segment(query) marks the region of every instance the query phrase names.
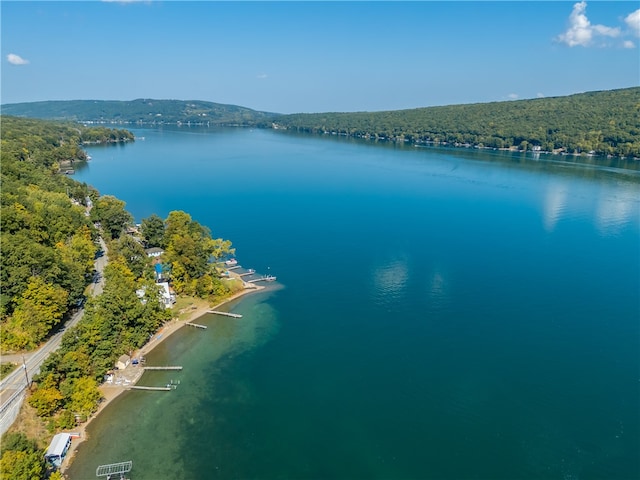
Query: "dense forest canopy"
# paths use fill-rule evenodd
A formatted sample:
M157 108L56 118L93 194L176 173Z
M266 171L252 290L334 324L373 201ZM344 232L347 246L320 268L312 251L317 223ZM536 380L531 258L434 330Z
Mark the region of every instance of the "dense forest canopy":
M2 114L24 117L99 123L98 122L148 125L187 123L217 125L231 125L254 126L275 115L243 107L196 100L191 101L171 100L138 99L130 101L75 100L71 101L50 101L10 104L2 105Z
M375 112L301 114L281 116L274 120L276 127L302 132L343 135L391 141L461 145L503 149L536 150L540 151L640 157L640 87L625 89L585 93L568 96L527 100L421 108L410 110Z
M80 146L84 127L73 124L55 124L51 122L2 117L1 162L2 190L0 194L1 229L0 244L3 253L0 257L0 313L3 321L2 340L18 348L34 347L80 299L93 267L95 230L86 212L87 203L98 198L98 192L87 185L76 182L61 173L61 165L86 159L86 155Z
M2 112L9 115L90 122L118 123L142 125L177 124L202 124L211 126L230 125L285 129L308 133L332 134L399 142L447 144L501 149L534 150L559 153L588 154L640 157L640 87L583 93L569 96L486 103L428 107L404 110L373 112L296 114L287 115L257 111L242 107L201 101L160 100L144 99L129 101L50 101L2 105Z

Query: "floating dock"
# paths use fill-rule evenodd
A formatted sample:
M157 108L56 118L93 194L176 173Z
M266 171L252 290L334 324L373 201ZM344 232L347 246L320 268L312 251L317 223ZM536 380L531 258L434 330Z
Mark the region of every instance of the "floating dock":
M144 370L182 370L183 366L146 366L145 365Z
M268 275L270 276L264 276L260 278L250 280L250 282L254 283L256 282L263 281L267 281L269 282L277 280L275 276Z
M216 311L212 310L208 310L208 313L226 316L237 318L242 318L242 316L243 315L234 313L228 312Z
M206 329L208 328L207 326L194 323L190 322L186 322L185 324L189 326L190 326L202 329Z
M173 389L170 387L161 387L141 386L134 385L127 388L132 389L140 390L155 391L170 391Z

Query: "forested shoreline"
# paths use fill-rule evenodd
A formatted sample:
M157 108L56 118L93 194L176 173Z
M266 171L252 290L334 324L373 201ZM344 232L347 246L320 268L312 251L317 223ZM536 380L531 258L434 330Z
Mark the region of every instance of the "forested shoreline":
M510 101L428 107L402 110L369 112L340 112L281 114L257 111L243 107L200 101L163 100L141 99L130 101L53 101L3 105L2 113L20 116L63 119L89 124L110 124L140 126L181 125L228 126L270 128L313 134L328 134L420 145L429 144L556 153L640 158L640 86L623 89L589 92L566 96Z
M112 143L130 141L133 137L130 132L65 123L2 116L2 191L0 195L1 233L0 345L3 354L33 350L43 343L84 303L84 315L77 325L66 329L59 348L47 359L34 379L26 399L51 434L60 429L71 429L95 412L101 399L98 387L118 357L140 348L174 314L162 301L153 262L144 249L151 247L164 249L162 260L163 272L176 294L196 296L213 301L232 294L238 286L221 278L215 260L232 253L231 241L212 238L210 231L182 211L171 211L165 220L153 214L136 228L124 202L112 196L102 195L93 187L76 181L63 173L60 163L86 160L86 154L80 146L87 141ZM43 456L48 438L30 438L13 429L3 436L0 468L1 478L14 479L48 478ZM88 286L95 280L94 261L99 252L99 239L107 244L108 263L104 270L104 289L100 295L88 296ZM61 478L56 471L51 478Z
M626 89L578 94L569 96L515 101L432 107L409 110L378 112L299 114L282 116L274 120L274 127L306 133L341 135L385 141L459 146L559 153L640 157L640 87Z

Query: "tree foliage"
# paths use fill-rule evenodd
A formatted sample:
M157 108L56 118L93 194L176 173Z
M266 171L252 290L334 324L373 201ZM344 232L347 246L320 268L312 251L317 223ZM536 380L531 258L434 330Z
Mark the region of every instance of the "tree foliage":
M255 125L268 119L275 114L257 111L245 107L194 100L187 101L175 100L137 99L130 101L98 101L90 100L50 101L8 104L2 106L3 111L9 115L48 119L88 122L126 123L143 125L150 124L184 123L216 125Z
M44 473L44 462L41 452L31 452L19 450L9 450L4 453L0 459L0 472L2 480L32 480L42 478Z
M192 220L189 214L182 211L172 211L165 221L165 231L164 242L166 246L165 261L171 265L171 277L175 290L179 293L206 297L213 294L221 283L212 264L224 255L233 252L230 241L212 238L209 229Z
M165 228L163 219L156 214L152 214L147 218L143 219L141 223L141 232L145 240L146 246L150 248L153 247L159 247L164 246L164 228Z
M98 196L96 190L60 174L57 164L61 159L80 160L85 154L78 146L83 127L73 125L2 116L1 158L2 162L0 202L0 249L0 337L3 350L33 348L70 312L81 298L92 271L97 233L86 213L87 196Z
M133 217L125 208L125 202L109 195L105 195L98 199L91 211L91 219L95 222L100 222L102 230L109 238L118 239L123 232L133 221Z
M18 301L12 316L7 323L7 336L5 340L6 344L16 350L21 350L27 348L34 348L47 335L49 331L61 321L66 310L68 292L61 287L47 283L39 276L32 276L26 289Z
M430 107L406 110L374 112L298 114L280 116L274 119L276 127L300 132L341 135L385 141L479 146L491 148L513 148L525 150L537 147L544 151L554 151L640 157L640 87L587 93L560 97L501 102Z

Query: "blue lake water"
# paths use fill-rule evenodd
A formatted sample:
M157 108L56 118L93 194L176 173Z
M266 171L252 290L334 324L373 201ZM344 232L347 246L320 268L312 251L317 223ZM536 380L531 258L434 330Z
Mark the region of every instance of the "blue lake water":
M278 285L228 306L244 318L202 317L209 330L185 329L167 340L148 357L149 364L183 364L183 372L146 373L141 383L149 385L180 379L180 388L171 392L128 392L117 399L89 428L90 439L80 446L70 473L73 479L94 478L97 465L133 460L132 479L617 479L640 478L640 299L640 174L606 166L580 165L579 161L474 150L383 146L341 138L300 136L266 130L174 128L133 130L145 139L126 146L89 148L92 159L75 177L124 200L137 222L155 212L164 219L171 210L183 210L211 229L213 236L232 240L241 265L278 276Z

